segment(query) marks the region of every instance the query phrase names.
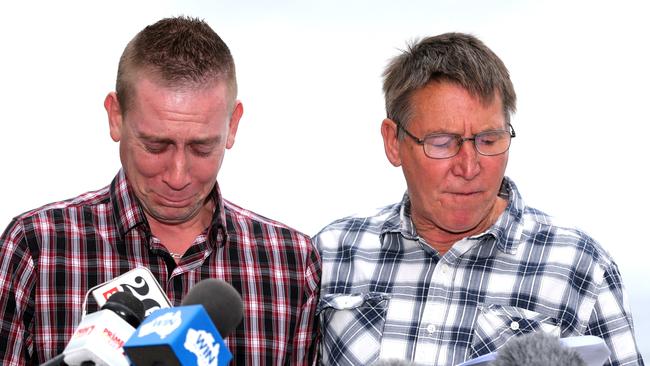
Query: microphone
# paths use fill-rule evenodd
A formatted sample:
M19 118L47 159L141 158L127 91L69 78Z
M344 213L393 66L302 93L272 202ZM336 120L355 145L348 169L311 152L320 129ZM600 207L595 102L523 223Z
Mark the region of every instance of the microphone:
M91 289L89 292L100 307L104 304L111 295L117 292L128 292L132 294L143 303L145 310L145 315L147 316L157 309L171 307L171 303L149 269L145 267L137 267L121 275Z
M144 306L144 312L145 316L159 308L171 307L171 304L160 286L149 269L145 267L137 267L115 278L91 288L86 295L82 311L83 316L82 320L86 318L86 304L89 295L92 295L98 306L102 309L112 295L121 292L127 292L141 302L139 306ZM65 365L64 360L65 353L62 353L44 363L40 366L48 366ZM119 297L112 301L118 301ZM140 322L133 327L137 327Z
M568 348L561 343L558 338L543 332L534 332L510 339L502 348L498 349L496 359L489 365L494 366L514 366L518 365L537 366L587 366L587 364L580 356L576 350Z
M171 366L192 365L208 366L225 365L233 358L223 340L239 325L243 317L243 304L240 294L226 281L214 279L207 279L201 281L190 290L183 300L180 307L159 309L149 315L124 345L124 350L134 366L154 365L159 366L167 365Z
M203 306L222 337L225 338L239 325L243 317L243 303L240 295L235 288L225 281L216 279L205 279L196 284L183 299L181 303L182 306L199 305Z
M81 365L116 366L130 366L123 353L122 346L139 325L144 317L144 307L141 301L128 292L119 292L110 296L106 303L102 306L101 310L90 314L84 317L74 333L62 354L47 362L42 365L58 365L63 364L72 366Z

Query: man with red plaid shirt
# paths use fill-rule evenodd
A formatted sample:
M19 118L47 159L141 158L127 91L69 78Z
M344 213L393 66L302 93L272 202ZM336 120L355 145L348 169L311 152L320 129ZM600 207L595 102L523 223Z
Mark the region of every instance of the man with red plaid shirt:
M84 299L89 289L137 267L149 268L172 303L177 306L193 284L207 278L220 278L230 283L241 293L244 305L244 319L225 341L233 354L232 364L279 365L306 365L314 362L316 333L314 323L320 273L320 259L308 237L286 226L236 206L221 197L216 179L225 151L233 146L243 107L238 99L234 61L227 46L205 22L189 17L164 19L143 29L126 47L119 63L116 91L108 94L104 103L108 115L111 138L120 144L121 169L108 187L67 200L47 205L15 217L0 238L0 363L4 365L39 364L61 353L81 319ZM89 303L87 312L97 311L97 304Z

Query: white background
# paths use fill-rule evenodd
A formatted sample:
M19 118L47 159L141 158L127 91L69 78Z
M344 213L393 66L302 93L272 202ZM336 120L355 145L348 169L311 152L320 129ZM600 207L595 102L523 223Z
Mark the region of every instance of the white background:
M384 156L379 128L384 112L380 75L386 63L408 40L449 31L471 32L479 37L502 58L509 68L518 96L518 112L512 121L518 134L512 145L507 175L514 179L528 204L571 221L591 234L616 258L624 279L634 315L639 345L650 362L650 287L647 258L649 135L650 37L649 7L645 1L341 1L113 1L106 2L84 1L4 1L0 7L0 226L6 226L14 215L47 203L107 185L120 167L117 146L110 138L102 104L105 94L113 89L118 59L125 45L140 29L162 17L182 14L203 17L229 45L237 63L241 99L245 110L234 148L228 152L219 179L224 195L233 202L312 234L337 217L399 201L405 188L401 171L391 166Z

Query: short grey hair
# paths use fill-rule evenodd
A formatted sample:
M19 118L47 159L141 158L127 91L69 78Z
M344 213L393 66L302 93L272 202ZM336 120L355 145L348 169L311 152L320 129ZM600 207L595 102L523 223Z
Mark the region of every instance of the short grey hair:
M510 124L510 115L516 111L516 95L507 68L498 56L475 36L462 33L446 33L436 36L428 37L410 44L407 49L390 61L383 74L384 79L383 88L385 98L387 117L406 127L412 115L410 100L412 93L433 81L444 81L456 83L473 95L479 98L482 103L489 104L498 92L502 100L505 123Z

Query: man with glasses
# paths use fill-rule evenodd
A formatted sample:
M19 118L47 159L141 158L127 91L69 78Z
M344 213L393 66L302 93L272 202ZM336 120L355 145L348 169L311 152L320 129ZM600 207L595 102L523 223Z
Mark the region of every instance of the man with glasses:
M383 74L387 116L381 126L386 156L392 165L402 168L408 189L400 202L383 208L368 217L347 217L327 226L313 238L323 258L321 297L317 311L322 329L321 354L325 365L367 365L381 359L401 359L425 365L453 365L495 351L513 337L532 332L546 332L559 337L594 335L603 339L612 352L607 365L635 365L643 363L635 344L631 319L617 265L597 242L577 229L559 224L541 211L526 206L513 181L504 176L510 144L516 133L509 118L515 110L516 95L505 65L487 46L471 35L452 33L423 39L393 59Z

